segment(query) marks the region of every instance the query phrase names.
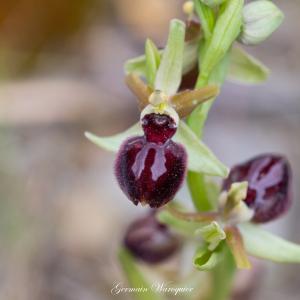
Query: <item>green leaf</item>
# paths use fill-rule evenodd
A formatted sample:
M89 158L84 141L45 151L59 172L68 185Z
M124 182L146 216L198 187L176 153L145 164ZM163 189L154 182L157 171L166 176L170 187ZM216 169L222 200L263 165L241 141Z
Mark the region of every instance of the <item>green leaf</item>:
M147 39L145 45L146 68L146 77L148 85L153 88L157 71L160 63L160 54L157 48L153 42L149 39Z
M127 279L130 286L130 287L135 288L144 288L142 289L146 291L144 292L140 292L132 293L137 300L161 300L165 299L161 296L161 294L155 292L151 289L151 285L149 284L145 278L142 273L136 265L134 260L130 253L125 249L121 248L118 254L120 264Z
M264 230L259 226L248 223L238 225L243 238L246 250L250 255L280 263L300 263L300 245L292 243L277 236L269 232Z
M228 173L227 167L222 164L214 155L208 148L205 144L198 140L194 133L191 131L185 123L181 121L177 130L174 140L184 146L187 152L188 156L188 168L191 170L215 176L226 177ZM91 133L86 132L85 135L90 141L99 146L109 151L117 152L119 148L122 143L126 138L134 136L143 135L139 122L125 131L119 134L107 137L99 137Z
M200 21L201 19L201 23L203 30L205 39L207 40L211 37L215 23L215 20L214 11L200 0L194 0L195 6L196 13L198 14Z
M185 32L185 25L181 20L173 19L170 24L169 35L166 47L163 53L162 59L159 68L157 72L155 83L155 89L162 91L168 95L173 95L177 90L179 86L181 81L183 61L184 42Z
M100 137L88 132L85 132L85 134L86 138L90 140L91 142L104 149L108 151L117 152L123 141L130 137L142 135L143 133L139 122L137 123L121 133L112 136L104 137Z
M263 82L267 80L269 75L269 69L265 65L255 58L246 52L246 51L239 47L233 47L231 51L230 58L230 62L228 74L228 79L235 82L246 84L258 84Z
M220 253L216 251L212 252L208 250L206 246L201 246L203 247L198 248L195 255L194 256L193 260L193 264L195 268L201 271L209 271L216 267L216 266L220 261L221 260Z
M178 218L166 210L160 210L156 215L157 219L162 223L167 225L174 230L181 234L194 237L195 230L196 230L202 225L198 222L186 221Z
M202 141L198 139L196 135L193 132L185 123L181 121L176 134L174 140L182 144L186 148L188 155L188 166L190 170L214 176L226 177L229 171L227 167L216 158L216 157Z

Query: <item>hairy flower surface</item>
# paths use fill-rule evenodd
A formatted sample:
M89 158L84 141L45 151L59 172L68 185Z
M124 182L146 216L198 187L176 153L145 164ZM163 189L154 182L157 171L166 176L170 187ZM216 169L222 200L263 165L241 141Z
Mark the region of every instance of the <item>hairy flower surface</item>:
M131 138L125 141L118 152L115 167L115 172L117 180L122 190L135 205L139 203L148 205L153 208L158 208L172 200L182 183L185 175L187 157L185 149L179 144L169 139L176 133L176 124L168 115L150 114L144 116L142 120L142 125L145 135Z

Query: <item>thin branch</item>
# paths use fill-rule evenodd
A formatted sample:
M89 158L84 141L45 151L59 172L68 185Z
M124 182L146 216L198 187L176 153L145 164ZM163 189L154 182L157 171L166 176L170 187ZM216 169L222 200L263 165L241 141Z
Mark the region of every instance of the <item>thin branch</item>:
M175 208L172 206L168 205L164 208L168 211L174 216L178 218L186 221L205 222L213 221L217 219L219 215L217 212L199 212L195 213L189 212L190 213L180 211Z

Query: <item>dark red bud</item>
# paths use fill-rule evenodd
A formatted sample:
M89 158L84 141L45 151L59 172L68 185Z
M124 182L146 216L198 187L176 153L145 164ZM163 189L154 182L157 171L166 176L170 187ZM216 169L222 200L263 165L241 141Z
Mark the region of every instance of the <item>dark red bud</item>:
M131 252L134 257L147 263L159 263L167 259L173 255L179 248L180 244L180 239L168 229L168 227L158 222L155 217L155 213L151 213L151 214L137 220L130 224L126 232L124 239L124 244L127 249Z
M246 199L244 200L248 206L250 208L254 210L254 215L252 221L258 223L263 223L274 220L282 215L287 211L291 204L291 171L290 166L286 158L278 155L268 154L263 154L232 168L228 178L223 182L223 189L227 190L230 188L231 184L235 182L248 181L248 190Z

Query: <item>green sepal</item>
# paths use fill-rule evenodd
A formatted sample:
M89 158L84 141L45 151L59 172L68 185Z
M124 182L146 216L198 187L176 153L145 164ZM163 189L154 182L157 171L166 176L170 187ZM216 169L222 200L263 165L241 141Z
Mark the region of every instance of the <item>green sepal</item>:
M159 90L163 92L168 95L172 95L176 93L181 81L183 62L184 41L185 35L185 24L181 21L176 19L172 19L170 25L169 34L167 44L163 53L160 65L156 75L155 82L154 86L156 90Z
M275 235L261 228L260 226L249 223L245 223L238 226L242 235L244 243L245 248L248 254L252 255L256 257L280 263L300 263L300 245L293 243Z
M145 48L146 68L146 77L148 85L152 88L154 88L154 84L156 76L156 74L160 64L160 54L155 44L149 39L147 39L145 44Z

